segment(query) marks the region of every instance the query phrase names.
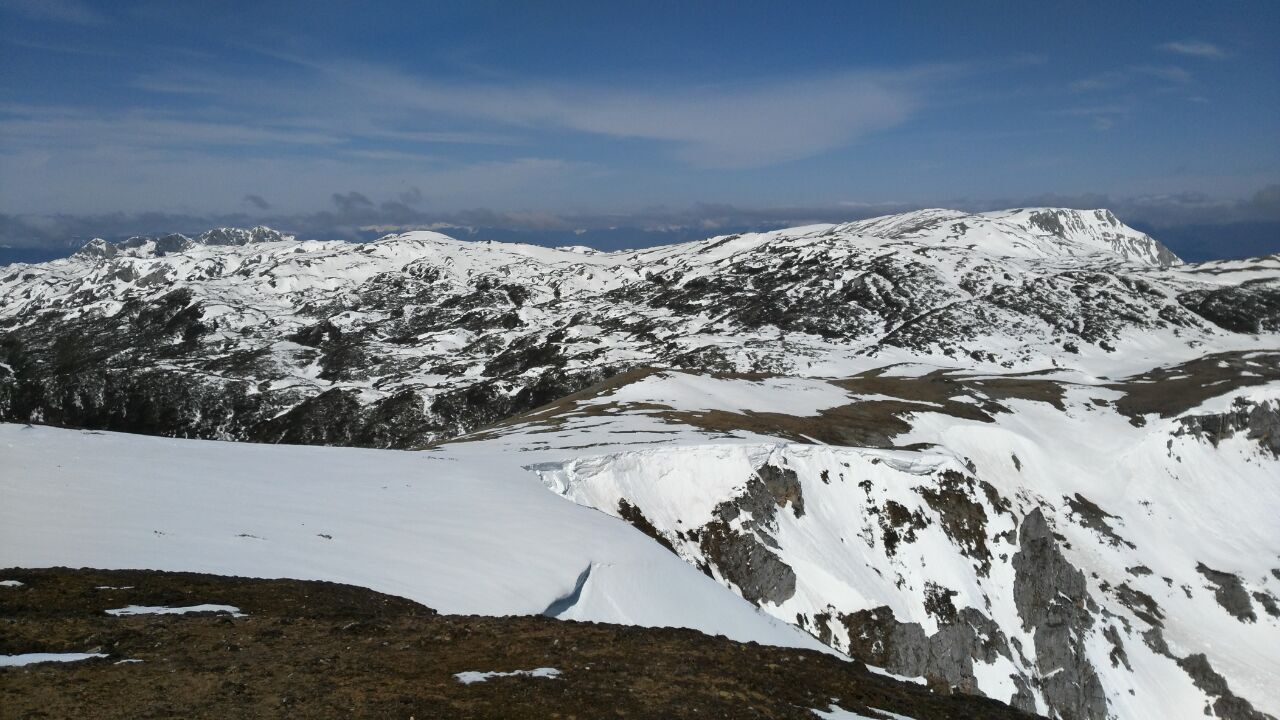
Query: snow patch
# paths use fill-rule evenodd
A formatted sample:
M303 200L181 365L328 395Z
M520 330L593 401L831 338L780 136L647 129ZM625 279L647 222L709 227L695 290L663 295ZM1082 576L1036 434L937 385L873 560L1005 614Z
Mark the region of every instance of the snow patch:
M549 667L542 667L529 670L518 670L506 672L496 671L483 672L479 671L468 671L457 673L453 676L461 683L467 685L489 681L490 678L523 676L550 679L557 679L561 673L558 669Z
M0 655L0 667L19 667L38 663L57 662L73 662L96 658L108 657L106 653L28 653L12 655Z
M153 614L166 615L176 615L196 613L227 613L234 617L246 617L246 614L240 612L239 608L230 605L210 604L201 604L192 606L180 607L152 606L145 606L131 605L123 608L111 609L105 611L108 615L120 616L149 615Z
M845 710L832 703L828 710L812 709L811 712L820 717L829 720L914 720L914 718L874 708L867 708L876 715L866 715Z

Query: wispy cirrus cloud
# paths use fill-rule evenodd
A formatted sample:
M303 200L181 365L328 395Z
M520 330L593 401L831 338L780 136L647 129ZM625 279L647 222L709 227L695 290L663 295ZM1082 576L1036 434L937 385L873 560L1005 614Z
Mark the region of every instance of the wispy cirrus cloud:
M1221 59L1226 57L1227 53L1219 46L1208 42L1197 40L1184 40L1164 43L1158 47L1162 50L1189 57L1209 59Z
M851 143L870 133L902 123L925 105L932 85L959 70L957 66L934 65L885 71L849 70L802 77L748 79L741 82L654 90L548 81L443 83L384 65L354 61L319 60L276 53L276 59L308 72L301 83L292 80L275 89L268 80L247 84L201 73L168 72L140 77L134 85L149 91L220 98L223 106L268 98L277 111L303 110L323 105L338 112L344 127L361 134L430 142L484 142L494 144L520 144L515 134L557 131L665 143L676 157L694 166L729 168L766 166L810 156ZM449 129L419 129L432 123Z
M188 148L204 146L228 147L239 146L321 145L330 146L340 142L340 136L283 122L271 121L248 123L189 117L180 113L133 109L115 111L93 110L63 106L32 106L0 105L0 137L4 138L1 147L8 152L35 149L65 149L72 147L158 148L180 146Z
M1170 65L1134 65L1100 73L1074 81L1070 86L1073 91L1082 92L1107 90L1149 82L1154 82L1164 85L1185 85L1193 82L1194 78L1190 72L1181 67Z
M1066 108L1055 112L1054 114L1066 116L1087 118L1092 122L1094 129L1101 131L1111 130L1118 122L1132 114L1134 109L1130 103L1110 103L1112 104L1092 105Z
M901 124L928 106L942 81L966 72L960 65L915 66L890 70L850 70L707 85L645 87L517 78L439 81L386 65L273 55L274 63L253 73L189 63L137 74L129 87L154 96L118 107L18 104L0 105L0 184L6 188L0 208L55 209L74 196L77 205L134 210L190 206L243 208L245 194L270 193L276 207L297 207L308 198L329 196L323 184L340 177L388 192L396 183L447 184L432 195L449 203L470 203L504 188L512 204L547 198L558 187L561 208L574 193L562 181L580 189L607 170L607 163L563 157L585 143L657 164L718 170L768 167L849 146L875 132Z
M68 23L80 25L99 25L107 22L107 17L92 7L77 0L1 0L0 10L11 12L35 20Z

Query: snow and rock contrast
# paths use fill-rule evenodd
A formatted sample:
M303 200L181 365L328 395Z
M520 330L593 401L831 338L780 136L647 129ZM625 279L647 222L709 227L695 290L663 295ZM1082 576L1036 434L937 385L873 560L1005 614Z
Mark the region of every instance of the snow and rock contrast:
M0 523L24 541L0 543L0 565L134 567L343 581L410 598L449 613L526 614L701 630L738 639L840 652L940 692L978 693L1030 712L1067 719L1215 717L1252 719L1280 715L1280 425L1280 257L1189 265L1105 211L1030 209L975 215L938 210L617 253L456 241L434 233L407 233L363 245L295 240L264 229L91 245L71 259L0 270L0 417L17 424L0 426ZM419 448L419 452L216 443L53 429L44 424L223 440Z
M406 448L444 439L557 399L626 370L644 366L837 377L898 359L927 357L991 369L1073 367L1101 374L1194 357L1206 348L1245 349L1280 327L1279 259L1183 266L1158 242L1119 223L1109 212L1041 209L972 215L948 211L922 211L872 220L725 237L640 251L612 253L458 241L432 232L413 232L365 244L301 241L264 229L133 240L114 245L95 240L73 258L32 266L12 265L0 273L0 418L189 437Z
M533 466L551 490L630 523L757 606L796 624L836 649L905 676L921 676L937 686L998 698L1030 711L1067 718L1190 717L1207 708L1219 717L1253 718L1280 708L1274 680L1280 670L1280 530L1280 466L1274 446L1280 411L1280 353L1253 353L1157 370L1183 379L1187 408L1150 394L1149 376L1102 382L1071 373L1005 376L954 371L866 376L829 383L829 407L801 417L763 408L728 411L697 398L683 406L668 405L662 388L689 380L667 372L490 430L478 443L508 442L524 433L593 437L613 426L636 435L631 449L579 456L564 463ZM660 438L674 426L706 438L674 447ZM825 445L823 439L861 438L876 447ZM758 380L718 379L745 396ZM1223 394L1198 404L1190 387L1207 387ZM791 440L765 442L734 426ZM617 397L653 397L644 405Z

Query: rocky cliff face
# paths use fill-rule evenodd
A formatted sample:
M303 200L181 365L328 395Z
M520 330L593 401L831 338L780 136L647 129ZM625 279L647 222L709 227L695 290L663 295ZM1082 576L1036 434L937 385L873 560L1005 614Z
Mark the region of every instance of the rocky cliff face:
M662 373L594 393L472 436L470 442L499 443L552 432L565 445L606 431L632 434L631 449L535 467L550 490L619 517L771 614L794 623L832 647L901 675L921 678L939 692L980 693L1050 717L1079 719L1183 717L1207 712L1222 717L1270 717L1280 701L1265 678L1280 666L1272 645L1280 642L1280 574L1275 481L1280 469L1270 444L1275 400L1280 389L1280 353L1216 355L1130 377L1102 380L1071 373L981 375L955 370L924 376L912 365L772 395L781 381ZM854 433L860 424L891 428L874 449L815 444L808 434L810 417L835 433ZM706 397L754 399L736 410L708 406ZM663 441L662 432L701 435L701 440ZM1180 396L1180 406L1158 392ZM1212 397L1197 401L1195 387Z

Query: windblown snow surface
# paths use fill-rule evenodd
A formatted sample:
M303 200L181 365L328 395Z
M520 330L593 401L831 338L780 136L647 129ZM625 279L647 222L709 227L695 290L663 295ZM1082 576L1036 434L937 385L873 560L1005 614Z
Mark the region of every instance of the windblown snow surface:
M0 565L146 568L340 581L400 595L449 613L544 613L562 618L692 628L733 638L846 653L900 677L989 696L1053 718L1251 718L1280 714L1280 383L1276 258L1188 266L1108 214L1034 210L975 216L937 211L617 254L467 244L415 233L354 249L266 236L237 244L167 240L93 246L78 259L16 269L3 289L12 334L31 344L42 312L62 323L165 294L139 279L187 286L213 328L169 359L174 372L195 373L200 347L266 347L260 393L282 384L353 393L370 406L408 388L431 418L451 392L501 380L496 397L513 397L547 372L621 361L623 373L580 393L561 386L545 406L414 436L449 440L416 452L214 442L0 424ZM351 310L353 286L430 271L471 284L499 275L530 288L509 329L433 330L391 344L368 329L403 321ZM819 305L793 301L786 314L747 322L715 287L719 277L795 274L825 278ZM318 356L285 339L319 318L360 332L373 374L322 376ZM943 281L951 296L912 300L910 279L887 280L901 267ZM1006 302L1028 276L1040 277L1045 305ZM636 289L665 264L681 269L644 292L668 293L660 303ZM842 307L884 299L874 322ZM506 365L512 342L541 360ZM782 294L793 300L819 291L799 280ZM405 361L390 370L376 347ZM543 366L543 347L555 347L558 360Z

